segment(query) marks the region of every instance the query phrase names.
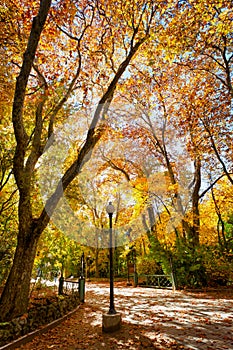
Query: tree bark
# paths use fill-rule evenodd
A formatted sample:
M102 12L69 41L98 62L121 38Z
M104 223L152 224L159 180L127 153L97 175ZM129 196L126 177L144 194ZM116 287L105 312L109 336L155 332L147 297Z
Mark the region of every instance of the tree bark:
M30 288L30 282L37 244L41 231L36 228L32 215L32 208L30 199L31 191L31 184L35 161L39 155L33 150L25 163L25 160L28 138L24 127L23 114L27 85L38 45L51 5L51 0L41 0L39 10L37 16L33 18L32 26L26 50L24 54L22 66L16 82L12 114L12 118L16 142L16 146L13 163L13 170L17 186L19 190L18 219L19 217L18 232L18 239L16 251L14 257L13 264L0 300L0 321L4 321L9 320L16 316L27 312ZM40 132L40 124L37 119L37 124L36 137ZM39 107L42 113L43 106L43 102ZM37 118L41 118L38 114Z
M8 321L15 317L23 314L27 312L28 302L29 302L31 274L32 272L38 239L33 235L33 231L27 236L31 236L30 240L28 239L26 245L21 233L19 237L12 268L8 277L7 282L2 294L0 306L1 312L0 320Z

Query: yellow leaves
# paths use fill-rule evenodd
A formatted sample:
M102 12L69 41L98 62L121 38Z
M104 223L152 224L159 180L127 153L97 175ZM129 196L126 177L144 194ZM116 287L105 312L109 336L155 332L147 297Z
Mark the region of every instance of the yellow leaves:
M168 191L174 193L178 193L179 188L179 184L177 183L173 184L170 184L168 187Z
M130 182L133 188L135 188L137 191L146 192L148 191L148 181L146 177L140 177L138 178L137 178L131 181Z

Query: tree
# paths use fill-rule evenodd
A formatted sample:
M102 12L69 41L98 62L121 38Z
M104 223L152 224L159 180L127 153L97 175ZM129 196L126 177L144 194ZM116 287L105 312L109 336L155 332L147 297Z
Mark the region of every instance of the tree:
M232 185L232 177L230 173L232 158L232 149L231 145L232 135L231 125L232 121L231 103L232 97L232 78L231 80L233 59L232 46L232 23L231 16L232 6L231 1L220 2L212 0L205 4L202 1L190 2L185 1L180 4L181 11L174 13L174 17L173 21L177 26L166 28L164 35L164 39L168 34L170 38L169 44L165 48L166 52L172 53L176 64L181 68L180 72L180 76L184 78L177 92L178 100L184 104L184 109L181 113L185 120L181 119L181 124L187 124L190 120L190 116L187 115L187 105L184 100L189 99L191 107L195 108L194 114L197 118L196 124L198 128L199 139L203 141L199 144L199 148L203 150L204 163L208 163L210 167L214 168L218 167L220 172L224 172ZM185 54L179 55L181 46ZM215 173L217 177L217 171Z
M200 172L201 164L197 152L195 162L190 156L187 149L181 127L174 127L177 122L176 114L175 97L172 93L172 87L178 78L174 71L174 67L163 66L163 60L158 59L157 62L153 59L153 66L149 63L139 71L140 79L137 83L133 83L135 77L132 72L131 84L134 85L126 88L130 91L130 97L125 89L124 94L134 105L133 117L136 123L132 123L129 118L127 130L126 128L123 132L127 137L131 137L137 145L138 149L143 149L143 165L145 173L147 173L145 162L145 157L154 159L154 165L147 175L151 182L153 188L153 177L156 171L164 174L162 181L166 184L161 197L161 184L157 191L157 198L160 197L162 204L162 197L166 197L165 201L169 203L171 220L178 220L182 225L181 231L177 238L183 239L192 244L198 244L199 216L198 212L199 198L199 192L201 183ZM153 212L154 203L152 207L148 207L150 223L150 227L156 224ZM195 170L191 180L191 163L193 162ZM151 197L156 198L156 191L151 190ZM192 215L192 223L188 214L191 207ZM178 234L178 227L173 226ZM175 139L180 140L174 144ZM137 66L135 69L137 73Z
M40 238L37 248L37 252L34 264L34 276L40 276L44 279L51 279L54 275L55 271L58 276L60 271L62 275L67 277L72 274L74 276L79 277L81 267L81 263L82 247L78 243L71 239L51 225L49 225L44 231Z
M90 157L92 151L104 132L103 126L99 125L100 120L104 120L118 83L136 53L149 37L151 27L155 25L155 13L159 11L159 7L152 2L148 1L135 2L133 6L129 4L123 9L123 2L118 2L114 5L98 1L94 3L82 2L57 2L51 9L51 0L42 0L36 15L33 19L30 33L16 82L12 113L12 118L16 142L13 164L13 171L19 193L18 218L18 239L13 264L1 297L1 320L8 320L17 315L25 313L27 309L31 274L38 241L41 234L46 227L54 210L67 187L79 173L83 165ZM81 69L82 65L82 53L85 58L88 50L89 58L82 68L86 69L84 82L92 76L95 80L97 73L92 70L105 62L110 73L109 77L103 76L104 89L98 93L99 101L83 143L79 148L75 161L66 170L55 191L47 201L40 214L34 215L31 195L34 184L34 172L46 141L46 135L51 136L56 121L65 116L64 105L80 83L86 99L89 86L82 85ZM58 38L62 39L60 43L64 47L66 39L70 44L71 49L70 55L77 62L77 67L72 77L65 81L68 71L63 76L59 75L60 65L54 60L50 67L56 69L55 73L50 70L43 49L59 54L59 48ZM76 33L69 32L69 23L73 23ZM48 46L48 35L52 35L53 42ZM34 14L27 6L29 17ZM45 24L50 10L50 21ZM98 33L96 42L94 38L94 33ZM109 53L106 48L111 41ZM65 26L65 16L69 22ZM58 88L53 84L58 81ZM119 32L119 22L122 26ZM53 22L58 18L55 26Z

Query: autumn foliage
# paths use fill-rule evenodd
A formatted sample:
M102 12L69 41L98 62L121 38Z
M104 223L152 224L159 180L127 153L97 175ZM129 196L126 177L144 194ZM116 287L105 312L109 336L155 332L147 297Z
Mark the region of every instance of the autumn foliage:
M50 0L30 1L7 0L0 7L1 24L0 53L1 83L0 87L1 143L0 193L1 237L0 255L2 270L1 283L5 284L0 306L2 321L23 313L27 308L30 289L30 279L35 268L49 262L54 270L76 270L68 260L69 253L80 255L75 261L77 267L83 250L92 257L92 274L107 273L106 263L108 242L106 234L108 227L105 206L109 199L114 201L116 209L114 224L117 235L117 272L124 274L127 245L135 248L142 271L145 261L145 270L169 272L174 268L178 286L197 286L232 283L233 226L232 197L233 174L232 119L232 63L233 59L232 42L233 16L231 0L149 1L60 0L51 4ZM62 212L64 197L72 212L72 219ZM46 188L45 195L40 193L41 187ZM62 153L68 144L70 149Z

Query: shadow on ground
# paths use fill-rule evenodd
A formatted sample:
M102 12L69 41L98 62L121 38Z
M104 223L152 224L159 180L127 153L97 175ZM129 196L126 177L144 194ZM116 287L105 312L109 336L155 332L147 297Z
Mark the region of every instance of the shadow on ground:
M42 336L36 338L31 342L25 345L20 349L31 350L43 350L47 349L66 350L132 349L132 350L147 349L168 350L172 349L203 350L233 350L233 340L232 331L233 317L232 313L233 307L232 297L220 297L216 294L175 292L168 290L161 290L127 287L117 285L115 289L115 302L116 310L122 313L122 326L119 331L109 334L102 333L102 313L108 311L109 291L107 284L95 284L91 283L87 285L86 301L72 317Z

